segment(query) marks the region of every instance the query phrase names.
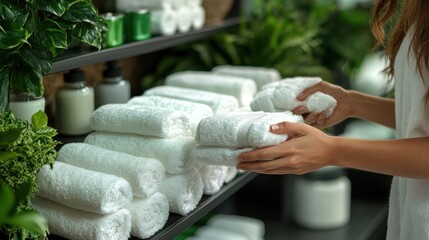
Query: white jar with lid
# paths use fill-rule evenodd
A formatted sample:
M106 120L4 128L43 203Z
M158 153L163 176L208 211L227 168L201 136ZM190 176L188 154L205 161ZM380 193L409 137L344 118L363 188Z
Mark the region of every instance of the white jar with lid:
M87 133L91 132L90 123L90 119L94 109L94 91L92 87L86 85L84 73L81 70L75 69L64 75L64 86L56 92L55 99L55 124L57 129L60 134L74 136L87 134Z
M127 103L131 96L131 90L129 81L128 81L123 78L121 69L117 65L117 61L108 61L107 64L107 68L103 72L103 80L98 84L94 87L95 93L95 107L97 108L105 104L114 103Z
M11 110L15 117L20 119L25 120L31 123L31 119L33 114L34 114L40 110L45 112L45 99L43 96L39 97L35 97L27 92L18 92L20 93L11 92L9 98L10 99L9 104Z
M300 225L308 228L321 230L330 229L341 227L348 223L350 216L351 186L350 181L345 175L341 168L333 167L326 167L319 170L297 177L293 186L293 219Z

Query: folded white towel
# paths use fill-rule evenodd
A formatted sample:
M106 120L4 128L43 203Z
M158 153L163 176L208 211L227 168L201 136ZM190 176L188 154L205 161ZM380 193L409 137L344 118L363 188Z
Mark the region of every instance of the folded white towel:
M160 96L184 100L192 102L200 103L205 104L212 108L214 113L223 112L227 112L237 110L239 106L238 101L236 98L228 95L215 93L213 92L185 88L170 86L159 86L146 90L143 95L150 96Z
M194 167L184 173L175 175L171 174L167 174L160 188L160 192L164 194L167 198L169 204L170 212L182 215L185 215L195 209L201 198L203 194L203 185L201 177L197 169Z
M201 6L202 2L202 0L186 0L186 5L189 6Z
M247 148L225 147L211 146L195 145L190 151L189 158L196 162L200 164L213 165L220 165L234 167L237 165L237 158L239 154L250 151L254 148Z
M31 200L32 207L43 215L48 221L49 233L70 239L83 240L93 239L94 240L102 240L121 239L126 240L129 238L131 229L131 219L130 212L126 209L122 209L114 213L107 215L101 215L78 210L65 206L41 197L36 197Z
M224 181L226 184L230 182L238 175L238 171L236 167L227 167L227 171L226 176Z
M131 235L139 238L144 239L148 238L152 236L165 225L168 219L169 213L168 199L161 193L157 192L148 198L144 199L139 198L135 198L132 203L128 209L131 214L132 222Z
M37 174L37 180L39 188L37 195L57 202L69 207L89 212L106 215L115 212L128 206L132 200L132 190L130 185L125 179L112 175L88 170L60 162L56 162L52 169L47 165L43 166Z
M142 9L148 9L150 10L157 9L172 8L174 0L123 0L119 1L115 1L116 3L116 10L119 12L123 12Z
M93 130L98 131L128 133L165 138L169 138L186 135L192 135L189 119L185 112L172 109L136 105L124 104L107 104L100 107L95 111L93 113L90 120L90 126Z
M212 71L217 74L236 76L250 78L254 80L259 90L265 85L270 83L279 81L281 78L280 73L276 69L272 68L261 67L245 66L220 65L213 68Z
M240 106L250 106L250 103L257 90L256 84L252 79L240 77L214 74L212 72L196 71L184 71L182 72L178 72L170 75L166 78L165 83L166 85L180 87L195 89L213 92L232 96L238 99Z
M198 229L195 235L196 239L203 239L210 240L214 239L231 240L249 240L249 238L245 237L247 236L228 229L225 229L214 226L203 226L199 228Z
M200 29L204 26L205 20L205 9L201 6L197 4L191 3L190 8L191 12L192 26L194 29ZM195 1L197 0L193 0ZM193 2L192 0L191 2Z
M146 106L150 106L160 108L166 108L173 109L185 112L188 117L190 122L191 130L195 133L199 122L204 118L213 115L213 111L210 107L205 104L176 99L159 96L137 96L130 99L127 104L132 104Z
M256 94L251 104L252 110L261 109L265 111L272 110L270 109L263 109L263 106L258 106L260 102L268 101L272 101L273 104L277 111L284 111L288 110L290 111L299 106L305 106L309 111L318 113L325 112L327 116L331 115L337 103L335 99L331 96L321 92L316 92L312 94L304 101L298 101L296 98L299 94L307 88L316 84L323 80L318 77L296 77L292 78L287 78L277 82L265 85L260 92ZM269 98L265 100L258 100L261 98ZM268 90L268 94L263 92Z
M280 144L288 139L288 135L286 134L278 135L280 134L274 134L270 132L270 126L277 123L284 122L304 122L303 117L299 115L295 115L291 112L287 111L288 112L276 113L272 113L265 115L253 122L248 131L247 136L248 142L251 146L259 148Z
M277 109L276 108L272 100L274 95L275 89L274 87L269 87L271 88L266 88L256 93L255 97L254 98L251 102L250 107L252 111L276 112L281 111Z
M190 7L186 6L181 6L175 10L177 13L177 28L180 33L185 33L190 31L192 27L192 20L193 22L192 16L192 12Z
M232 147L237 147L241 148L246 147L263 147L275 145L287 140L287 135L282 135L274 134L269 131L269 126L272 124L285 121L294 122L302 122L302 117L294 115L290 112L278 113L254 112L229 112L231 113L216 114L210 117L205 118L199 123L195 139L198 144L202 145Z
M152 10L151 13L151 32L153 35L157 35L168 36L175 34L177 30L178 20L177 12L171 9L173 8L170 7L169 7L157 10ZM120 2L122 1L117 1Z
M235 232L238 234L246 236L246 239L253 240L263 240L265 233L265 226L262 220L254 218L244 216L234 215L221 214L217 214L210 218L207 223L208 226L231 231Z
M133 155L105 149L97 146L84 143L70 143L65 145L58 151L57 161L64 162L79 167L94 171L115 175L123 178L129 182L133 191L134 195L144 198L153 194L157 191L165 176L165 168L161 162L153 158L149 158L137 157Z
M141 157L154 158L162 162L167 172L174 174L177 174L185 172L193 166L194 162L188 158L188 153L190 149L195 143L194 139L191 137L179 137L167 139L127 134L101 132L94 132L85 137L85 143L86 143L112 150L126 153Z
M198 168L203 184L203 194L208 195L212 195L219 191L222 187L224 183L227 171L227 166L199 164Z

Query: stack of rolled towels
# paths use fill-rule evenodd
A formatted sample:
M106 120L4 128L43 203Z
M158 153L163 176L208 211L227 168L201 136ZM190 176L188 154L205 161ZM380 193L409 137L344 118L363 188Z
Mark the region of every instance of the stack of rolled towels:
M245 152L250 151L256 148L260 148L280 144L288 139L287 134L279 135L270 132L270 125L285 121L292 122L303 122L302 116L296 115L289 111L272 113L259 111L258 112L248 111L250 112L243 111L241 112L233 112L216 114L201 121L198 126L195 138L197 144L190 152L190 159L201 164L230 166L235 167L237 163L236 160L239 154Z
M171 105L167 107L144 105L154 99L144 100L140 99L140 104L108 104L100 107L93 113L90 122L91 128L96 131L85 137L85 143L114 151L129 154L138 157L155 159L163 164L165 171L165 176L158 191L167 197L170 212L185 215L194 209L202 197L203 188L202 181L192 160L188 158L188 152L195 143L190 121L193 115L190 114L191 110L187 112L178 109L190 108L190 105L174 108L182 103L166 102ZM204 107L206 114L211 112Z
M290 111L299 106L303 106L307 108L309 112L324 113L329 117L336 106L337 102L332 96L318 91L310 95L306 100L302 101L296 100L297 96L305 90L305 89L321 82L323 80L318 77L294 77L290 78L286 78L280 81L271 83L263 86L261 90L256 94L250 105L253 111L279 112L284 111Z
M157 35L157 34L167 36L175 34L176 32L183 33L190 31L192 29L199 29L203 27L205 22L205 11L200 0L122 0L120 1L116 1L116 9L120 12L126 12L131 10L148 9L151 13L151 28L152 34Z

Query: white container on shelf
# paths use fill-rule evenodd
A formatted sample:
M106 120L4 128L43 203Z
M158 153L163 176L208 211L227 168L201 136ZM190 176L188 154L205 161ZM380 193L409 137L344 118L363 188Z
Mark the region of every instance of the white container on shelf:
M35 97L33 96L29 93L23 92L19 93L15 93L11 92L10 95L10 100L9 105L11 109L14 116L20 119L25 120L31 123L31 116L40 110L44 111L45 109L45 99L42 95L42 97Z
M85 84L84 73L79 70L72 70L71 72L65 75L64 79L65 83L64 87L58 90L55 96L55 107L56 111L55 124L57 129L60 134L74 136L83 135L91 132L90 123L90 119L94 109L94 92L93 88Z
M338 228L347 224L349 220L350 216L351 186L349 179L343 174L341 170L334 167L326 167L311 173L300 176L295 180L293 190L293 219L300 225L308 228L321 230Z
M131 89L129 81L128 81L123 78L121 69L118 68L116 61L107 62L107 69L103 73L103 81L96 85L94 89L95 93L95 107L97 108L105 104L114 103L127 103L131 96Z

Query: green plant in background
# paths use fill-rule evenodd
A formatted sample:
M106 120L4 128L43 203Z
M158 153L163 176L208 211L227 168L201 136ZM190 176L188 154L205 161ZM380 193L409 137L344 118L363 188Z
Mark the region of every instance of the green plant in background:
M101 47L102 33L107 27L104 18L98 15L98 11L89 0L58 0L54 1L40 0L0 0L0 111L4 111L8 108L9 96L9 90L16 92L27 92L35 96L42 96L43 91L42 77L49 73L54 58L67 49L70 43L80 41L99 48Z
M32 210L30 202L30 198L37 192L37 186L36 175L40 168L46 164L53 165L57 155L56 147L59 142L52 138L57 134L55 129L47 126L47 118L46 114L40 111L33 115L31 124L26 121L15 118L9 109L9 111L0 112L0 185L10 187L18 196L14 208L8 208L8 205L1 205L0 216L0 230L5 234L18 239L26 239L30 238L37 239L43 238L44 234L32 231L25 225L29 218L34 217L33 221L40 222L38 215L28 211ZM28 217L18 218L12 222L3 220L11 214L23 214ZM1 192L0 197L0 201L12 202ZM3 191L7 191L2 187Z
M319 1L312 1L305 10L299 8L300 6L289 1L277 0L253 0L250 20L243 19L238 29L218 34L205 40L172 49L166 57L161 60L155 73L145 77L143 81L143 90L161 83L166 76L174 72L186 70L210 70L215 66L224 64L268 67L277 69L283 77L299 75L313 75L321 76L326 80L331 80L330 70L321 64L320 52L322 42L323 24L328 18L336 6L331 3L323 3Z

